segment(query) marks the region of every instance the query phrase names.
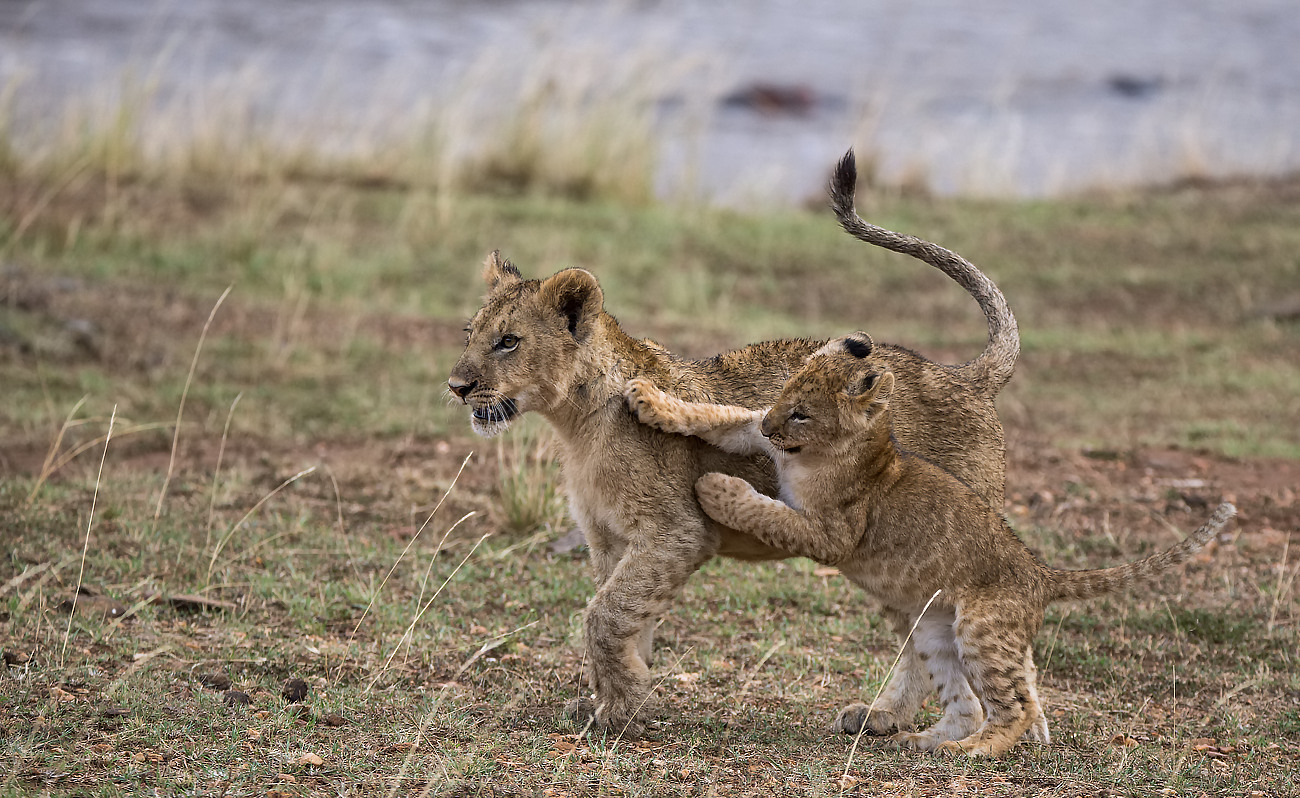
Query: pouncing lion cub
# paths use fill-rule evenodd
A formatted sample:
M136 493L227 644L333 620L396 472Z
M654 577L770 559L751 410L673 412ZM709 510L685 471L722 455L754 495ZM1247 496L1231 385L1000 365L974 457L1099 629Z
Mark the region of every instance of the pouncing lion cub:
M1038 737L1031 728L1042 715L1029 648L1049 602L1094 597L1146 581L1186 559L1220 530L1236 512L1230 503L1221 504L1204 526L1163 552L1129 564L1102 570L1068 571L1045 566L1013 533L1001 513L948 471L902 448L894 436L891 396L900 386L884 361L871 356L878 349L864 332L828 342L788 381L769 411L683 401L662 392L647 379L630 380L625 398L641 422L664 432L700 437L723 450L743 455L765 453L777 462L780 500L762 494L743 479L723 473L704 474L696 483L697 498L710 518L771 545L835 567L893 612L916 624L911 644L927 668L944 710L941 719L926 731L897 733L893 740L914 749L1000 757L1024 735Z
M585 660L595 700L574 703L580 721L594 713L595 727L635 736L643 725L637 716L649 697L651 637L656 620L669 610L691 574L713 556L765 561L793 555L707 517L695 499L695 481L706 472L728 472L771 494L778 490L774 466L766 456L728 453L697 439L663 433L635 421L623 402L624 386L633 377L645 377L683 398L755 408L770 406L786 381L824 341L802 339L767 341L699 361L679 358L658 344L629 336L604 308L602 290L593 274L569 268L543 280L524 279L516 267L493 252L485 262L486 299L468 324L465 350L448 377L449 390L470 408L472 429L484 436L499 434L524 412L540 413L555 429L571 513L588 541L596 589L584 617ZM1012 375L1019 350L1017 325L998 286L969 262L945 248L868 224L854 212L855 167L851 151L839 164L831 184L832 206L844 230L862 241L921 259L951 277L977 300L987 319L988 344L976 358L962 365L939 365L903 348L879 343L876 354L894 373L908 377L895 395L895 431L900 441L962 477L993 507L1003 506L1005 441L993 400ZM911 719L930 684L908 647L891 688L897 702L868 715L850 713L842 729L854 733L865 723L880 732Z

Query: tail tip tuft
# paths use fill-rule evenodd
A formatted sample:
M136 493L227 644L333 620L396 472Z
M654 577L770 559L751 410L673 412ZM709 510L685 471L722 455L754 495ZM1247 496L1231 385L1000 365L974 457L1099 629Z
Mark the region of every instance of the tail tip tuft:
M852 201L856 188L857 177L856 160L854 152L851 147L837 163L831 181L830 192L837 206L842 205L852 208Z

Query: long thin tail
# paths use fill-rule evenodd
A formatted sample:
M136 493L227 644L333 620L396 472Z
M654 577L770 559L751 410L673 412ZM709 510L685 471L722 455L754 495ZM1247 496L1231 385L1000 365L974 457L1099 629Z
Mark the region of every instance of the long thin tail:
M896 233L864 221L855 211L854 200L857 173L854 153L851 148L837 164L830 186L832 207L843 229L861 241L914 257L938 269L955 281L974 297L985 315L988 326L988 342L983 352L961 367L974 372L974 382L984 388L990 396L996 395L1012 376L1020 349L1018 326L1004 296L996 284L971 263L952 251L911 235Z
M1050 600L1063 600L1086 599L1118 591L1126 587L1148 582L1170 568L1186 561L1220 531L1237 512L1231 503L1224 502L1218 506L1208 521L1185 539L1163 551L1132 563L1105 569L1075 571L1048 569L1052 583Z

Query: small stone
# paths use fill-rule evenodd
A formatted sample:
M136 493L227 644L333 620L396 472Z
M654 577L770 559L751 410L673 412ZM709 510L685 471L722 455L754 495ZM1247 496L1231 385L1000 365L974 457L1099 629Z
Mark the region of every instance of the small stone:
M294 678L287 681L283 689L281 694L284 699L291 703L299 703L305 700L309 693L309 686L302 678Z
M232 681L229 676L224 673L218 672L200 673L197 678L200 684L211 689L221 691L229 690L232 685Z
M320 766L324 765L324 760L319 756L313 753L306 753L297 759L297 764L303 765Z
M3 661L7 667L11 667L24 665L30 661L30 655L21 651L9 649L3 652Z
M251 697L243 691L229 690L223 694L223 700L228 706L235 707L245 707L251 705Z
M329 713L324 716L323 719L326 725L332 727L340 727L346 724L344 717L336 713Z

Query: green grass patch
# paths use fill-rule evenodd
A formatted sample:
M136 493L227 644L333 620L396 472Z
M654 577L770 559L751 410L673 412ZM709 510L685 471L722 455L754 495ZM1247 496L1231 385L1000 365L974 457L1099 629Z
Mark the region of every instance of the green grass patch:
M982 264L1006 291L1024 332L1024 356L1001 405L1008 431L1036 447L1008 491L1027 495L1013 520L1052 565L1100 568L1169 543L1165 521L1187 530L1201 493L1231 491L1243 512L1241 536L1148 593L1052 610L1035 645L1055 743L988 764L937 760L825 734L838 706L871 697L887 677L897 643L862 592L811 563L707 563L657 630L655 728L646 740L578 739L557 714L581 689L581 614L593 588L582 552L554 554L546 544L569 528L544 424L525 424L498 442L473 439L444 385L482 291L478 263L498 247L532 277L574 264L595 271L625 328L696 356L767 336L828 335L859 328L951 363L978 353L985 328L973 301L932 269L847 239L824 212L752 214L567 199L529 190L506 196L444 194L437 187L342 179L84 178L60 182L20 170L0 190L0 644L11 657L0 677L1 794L261 793L580 795L949 795L957 786L989 795L1294 794L1296 659L1292 484L1265 478L1300 454L1300 327L1270 307L1295 293L1300 205L1282 184L1029 203L947 201L864 192L864 216L940 242ZM1193 479L1128 453L1180 445ZM216 314L188 381L204 320L227 285L234 290ZM280 696L287 679L304 679L310 696L297 705ZM1098 460L1077 455L1082 444L1110 453Z

